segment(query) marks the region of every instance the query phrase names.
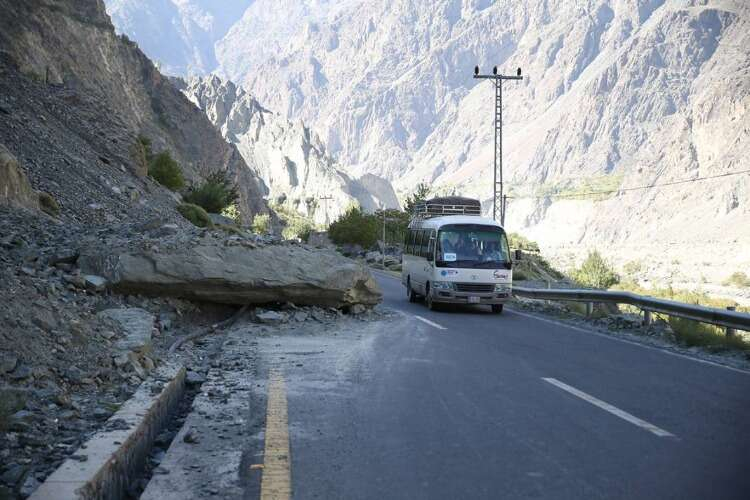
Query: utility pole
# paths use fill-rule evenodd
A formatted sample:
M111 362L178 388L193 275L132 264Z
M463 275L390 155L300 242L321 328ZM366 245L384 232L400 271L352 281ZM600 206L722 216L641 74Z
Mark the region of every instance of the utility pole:
M504 194L503 187L502 142L502 84L503 80L522 80L521 71L519 67L515 76L498 74L497 66L493 67L493 75L485 75L479 74L479 67L475 66L474 79L489 79L494 81L495 91L494 141L494 161L493 184L493 220L499 220L504 227L505 219L506 198Z
M382 242L383 240L382 257L382 265L384 271L385 269L385 264L386 242L386 210L384 202L381 209L383 214Z
M328 225L329 227L328 210L327 212L328 201L333 199L333 197L329 195L330 196L319 197L320 200L324 201L325 225L327 229Z

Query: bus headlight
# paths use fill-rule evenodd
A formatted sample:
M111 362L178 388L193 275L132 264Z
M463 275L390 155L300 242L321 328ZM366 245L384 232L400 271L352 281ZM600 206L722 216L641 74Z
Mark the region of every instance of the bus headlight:
M433 289L444 290L453 290L453 283L451 282L440 281L436 281L432 283L432 287Z
M510 293L511 289L511 285L503 283L499 283L495 284L495 292L508 293Z

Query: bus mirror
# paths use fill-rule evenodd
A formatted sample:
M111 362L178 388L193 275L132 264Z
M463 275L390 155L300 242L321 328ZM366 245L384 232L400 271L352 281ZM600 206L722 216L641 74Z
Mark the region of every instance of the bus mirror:
M523 254L522 250L518 249L516 250L515 251L515 259L513 260L519 261L523 260Z

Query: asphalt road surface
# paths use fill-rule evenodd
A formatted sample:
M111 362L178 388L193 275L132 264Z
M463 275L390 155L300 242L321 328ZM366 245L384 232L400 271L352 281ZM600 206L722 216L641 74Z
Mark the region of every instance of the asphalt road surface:
M316 335L260 338L252 355L260 378L271 372L284 381L258 384L249 407L259 435L246 449L244 465L263 461L265 433L286 441L291 457L287 476L294 499L397 499L532 498L571 499L601 498L750 499L750 374L622 341L508 309L499 317L480 307L432 313L422 304L409 304L399 280L379 274L385 307L396 311L389 319ZM246 498L257 498L263 488L261 472L251 469L244 473ZM274 413L273 424L263 411L271 391L282 390L288 407ZM272 405L277 408L280 398L277 394Z

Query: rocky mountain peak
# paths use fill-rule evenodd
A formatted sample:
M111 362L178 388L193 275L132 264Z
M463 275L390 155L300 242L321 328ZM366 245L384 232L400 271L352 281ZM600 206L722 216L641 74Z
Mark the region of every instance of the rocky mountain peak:
M274 202L296 211L320 224L333 221L355 202L370 211L383 204L387 206L398 206L398 201L388 181L374 182L369 180L364 183L347 175L332 157L327 154L325 145L319 136L300 120L290 120L265 108L245 89L213 75L201 78L194 77L187 83L184 92L209 118L227 140L236 145L250 168L262 179L269 190L269 198Z

